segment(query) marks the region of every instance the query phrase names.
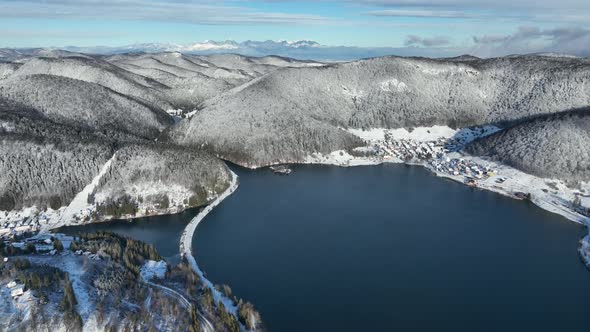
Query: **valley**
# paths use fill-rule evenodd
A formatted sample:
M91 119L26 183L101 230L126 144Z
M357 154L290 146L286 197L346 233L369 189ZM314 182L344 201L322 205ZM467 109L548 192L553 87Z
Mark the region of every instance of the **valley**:
M390 56L345 62L315 62L274 56L252 57L234 54L195 55L177 52L88 54L52 49L2 50L0 73L0 233L5 249L39 234L45 236L59 227L179 214L201 208L181 234L176 246L180 261L176 277L196 280L194 293L183 293L183 288L153 289L142 283L142 299L156 291L177 299L209 304L206 311L188 312L195 317L174 323L167 312L155 324L171 324L182 329L206 316L198 326L206 330L217 322L223 331L262 329L259 315L242 315L255 307L210 282L200 264L200 252L193 253L193 234L210 211L238 189L239 180L229 163L249 169L288 164L295 165L295 177L301 164L323 164L343 167L394 164L421 166L438 177L531 203L585 226L590 225L590 112L590 61L586 58L526 55L484 59L469 57L438 59ZM60 259L81 266L75 249L53 256L19 252L8 256L58 268ZM579 246L579 256L590 266L587 236ZM136 262L154 265L161 256L149 254ZM83 326L96 323L86 311L79 312ZM142 306L129 295L129 307ZM166 262L168 274L176 268ZM17 271L9 264L10 278ZM30 321L30 315L24 315L19 321ZM96 247L87 254L100 255ZM134 318L125 323L138 324Z

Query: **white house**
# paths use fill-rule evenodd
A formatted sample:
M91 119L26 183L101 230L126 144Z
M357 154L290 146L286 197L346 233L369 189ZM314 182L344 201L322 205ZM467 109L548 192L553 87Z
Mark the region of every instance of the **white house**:
M24 286L21 285L14 288L11 292L12 299L23 295L24 293Z

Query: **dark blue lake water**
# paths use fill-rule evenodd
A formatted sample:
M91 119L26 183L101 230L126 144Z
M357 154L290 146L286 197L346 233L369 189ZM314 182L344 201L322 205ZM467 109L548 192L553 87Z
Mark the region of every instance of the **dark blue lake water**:
M254 303L270 331L529 331L588 331L590 327L590 274L579 260L577 253L578 242L585 232L583 227L525 202L517 201L435 177L422 168L399 165L349 168L298 166L291 176L277 176L266 170L235 169L240 178L240 188L209 215L198 228L193 244L194 253L200 265L214 283L230 284L235 294ZM150 218L132 223L106 224L95 226L129 235L155 244L165 257L175 257L181 230L197 211L189 211L182 215Z

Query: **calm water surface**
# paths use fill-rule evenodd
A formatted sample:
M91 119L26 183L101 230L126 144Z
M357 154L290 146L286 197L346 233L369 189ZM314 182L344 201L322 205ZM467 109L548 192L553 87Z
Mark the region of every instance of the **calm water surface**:
M180 261L179 248L179 243L182 232L190 220L198 213L199 209L191 209L175 215L146 217L129 220L119 220L102 223L91 224L82 226L76 226L64 227L58 231L73 235L83 232L91 232L106 231L113 232L149 243L153 244L163 258L172 263L177 263Z
M236 295L254 303L261 313L269 331L492 331L517 330L558 331L590 331L590 275L577 256L578 241L584 234L584 228L525 202L517 201L434 177L422 168L399 165L349 168L298 166L291 176L277 176L266 170L235 169L240 177L240 188L209 215L198 228L193 247L198 262L213 282L230 284ZM134 223L108 224L88 227L103 227L153 243L167 256L175 256L182 228L196 212L192 211L183 215L151 218Z

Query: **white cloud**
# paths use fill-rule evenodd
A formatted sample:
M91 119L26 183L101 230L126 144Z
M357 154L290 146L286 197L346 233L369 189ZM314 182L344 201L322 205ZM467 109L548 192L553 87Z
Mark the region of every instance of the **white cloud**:
M450 39L447 37L441 36L429 37L431 38L426 37L422 37L415 35L408 35L405 41L405 45L408 46L437 47L451 44L450 43Z
M384 10L370 11L365 13L372 16L391 17L406 17L429 18L469 18L478 17L481 15L478 15L461 11L435 10L393 10L388 9Z
M590 29L579 27L567 27L548 29L542 29L538 27L520 27L516 32L506 35L495 35L473 36L474 47L471 52L483 56L493 56L510 54L533 53L545 52L560 53L582 56L590 56Z
M493 21L511 19L521 21L543 23L572 24L590 25L590 0L563 0L559 1L551 0L350 0L349 2L370 6L382 7L386 9L368 11L369 15L377 16L431 18L478 19L485 21Z

